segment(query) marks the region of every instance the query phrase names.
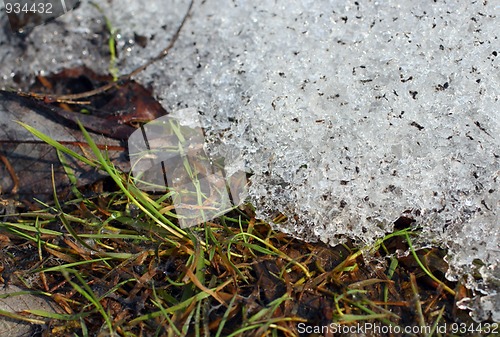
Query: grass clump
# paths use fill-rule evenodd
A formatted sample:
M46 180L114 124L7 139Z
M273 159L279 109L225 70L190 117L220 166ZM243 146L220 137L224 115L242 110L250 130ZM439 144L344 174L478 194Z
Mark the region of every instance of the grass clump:
M447 267L443 259L445 252L437 249L414 250L411 238L419 234L406 225L381 239L373 247L358 247L352 242L333 247L318 243L305 243L272 230L268 223L257 220L251 205L243 206L211 222L189 229L180 229L175 218L164 211L171 208L168 196L140 191L128 175L116 169L103 152L96 147L88 133L82 130L93 153L84 155L75 153L31 128L33 133L53 146L62 154L72 156L108 174L107 188L81 190L74 187L73 198L61 202L55 192L53 205L39 203L37 210L19 212L0 223L5 243L2 252L5 267L3 274L4 283L14 283L29 289L38 290L58 304L60 312L52 313L28 309L23 313L35 316L38 335L51 336L318 336L355 335L364 327L369 336L420 336L485 335L485 331L466 332L452 331L452 324L471 323L466 314L456 310L454 302L468 293L462 285L444 280L444 273ZM364 261L362 253L369 250L374 258ZM287 221L282 215L277 215L275 222Z

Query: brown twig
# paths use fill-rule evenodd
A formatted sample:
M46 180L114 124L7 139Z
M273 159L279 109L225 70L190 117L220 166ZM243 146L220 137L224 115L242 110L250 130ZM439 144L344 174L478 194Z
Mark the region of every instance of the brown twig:
M120 85L146 69L152 64L167 56L169 52L174 46L179 36L182 29L190 15L194 0L191 0L186 13L181 23L178 27L167 47L162 50L157 56L151 59L143 65L137 68L128 74L120 77L117 81L109 83L98 88L88 91L76 94L58 95L49 95L41 93L23 92L18 90L17 94L34 98L39 100L43 100L48 103L55 103L53 102L72 104L89 104L89 102L75 101L77 100L94 96L105 92Z
M0 140L0 145L5 143L9 144L13 143L20 144L20 143L25 144L47 144L46 142L39 140L21 140L17 141L9 140ZM97 148L102 150L117 151L124 151L127 149L123 146L115 145L110 145L96 144ZM59 144L73 146L89 148L91 146L87 143L78 141L58 141ZM5 164L7 169L12 168L9 162L8 167L4 160L4 156L0 154L0 160ZM12 175L10 171L8 172Z
M7 157L2 154L0 154L0 160L2 161L10 175L12 179L13 183L13 188L12 186L10 193L15 195L18 191L19 187L19 179L15 171Z

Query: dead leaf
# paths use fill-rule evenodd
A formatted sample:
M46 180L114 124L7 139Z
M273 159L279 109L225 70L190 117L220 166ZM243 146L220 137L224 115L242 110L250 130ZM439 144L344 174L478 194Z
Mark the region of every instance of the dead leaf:
M7 287L0 287L0 310L6 313L19 314L26 310L42 310L51 313L57 313L57 305L46 298L27 293L23 294L15 294L24 290L14 285L10 285ZM31 323L2 315L0 318L0 336L21 337L28 336L32 336L33 330L33 326ZM32 318L38 321L42 320L37 317ZM3 297L9 294L12 294L12 296ZM28 315L23 315L27 318L31 317Z
M55 175L56 189L61 190L69 186L69 181L53 147L41 141L15 121L21 121L48 135L55 140L63 143L76 152L82 154L85 140L80 133L64 125L54 121L54 116L48 116L46 111L36 111L26 105L22 100L14 99L10 96L0 91L0 153L5 156L19 179L18 194L21 201L26 198L30 200L34 197L44 200L50 199L53 193L51 183L51 170L54 169ZM109 147L108 153L114 164L123 170L128 171L129 165L124 150L119 141L95 134L95 142L103 148ZM79 185L84 186L102 178L105 174L79 162L73 158L65 156L69 164L74 171ZM8 194L14 185L14 180L4 164L0 165L0 194Z

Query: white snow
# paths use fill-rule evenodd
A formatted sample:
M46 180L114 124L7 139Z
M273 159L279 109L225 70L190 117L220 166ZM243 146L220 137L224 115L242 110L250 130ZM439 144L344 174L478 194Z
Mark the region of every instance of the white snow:
M500 143L499 139L500 49L498 24L500 8L494 1L413 1L409 0L349 1L246 1L209 0L196 2L192 14L174 48L166 59L152 66L137 78L143 83L152 87L168 112L189 107L197 110L210 142L207 146L214 154L226 156L226 163L242 153L248 169L252 172L250 197L260 217L269 220L277 210L294 219L275 228L302 238L336 244L348 236L368 245L392 230L392 223L402 215L414 218L423 231L422 244L432 243L448 249L450 266L447 276L451 279L477 272L483 275L483 283L468 282L478 295L469 303L476 320L499 317L499 205ZM16 74L46 73L81 63L104 73L108 67L102 15L84 0L80 8L60 18L54 23L38 27L23 40L0 30L0 79L4 85L15 85ZM187 8L187 1L151 1L145 2L131 1L102 2L102 8L119 31L119 68L122 73L128 72L165 47ZM134 34L145 36L149 43L143 48L134 42Z

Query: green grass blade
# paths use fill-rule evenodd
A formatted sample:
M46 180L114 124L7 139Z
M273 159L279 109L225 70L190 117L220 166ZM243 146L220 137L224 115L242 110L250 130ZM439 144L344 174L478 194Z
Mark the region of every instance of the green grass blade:
M16 122L22 126L35 136L53 147L57 150L67 154L76 159L84 163L93 167L98 167L96 162L92 161L68 148L57 141L51 138L51 137L24 123L19 121Z

